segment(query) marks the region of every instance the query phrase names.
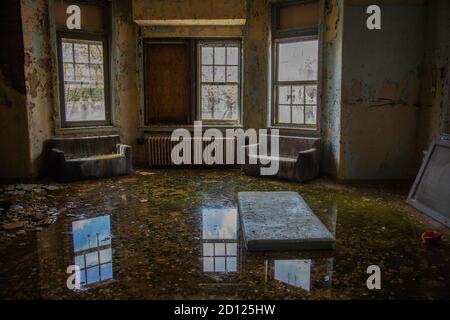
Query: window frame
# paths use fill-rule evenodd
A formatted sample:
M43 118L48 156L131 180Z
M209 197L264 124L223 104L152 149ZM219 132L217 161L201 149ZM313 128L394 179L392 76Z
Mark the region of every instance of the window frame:
M293 28L282 30L277 29L279 18L279 8L284 7L292 6L304 3L315 2L319 2L320 5L321 0L296 0L285 2L272 4L271 11L271 29L272 33L271 50L271 73L270 87L271 100L269 109L270 113L269 117L270 121L269 125L274 128L302 130L316 132L320 131L321 94L322 88L321 74L322 68L321 64L322 38L319 32L320 16L318 18L319 23L317 27L297 28ZM313 84L317 85L317 99L316 124L292 124L278 122L278 89L279 85L278 76L278 43L285 43L303 41L309 41L312 40L318 40L318 63L317 68L318 72L316 81L294 81L290 83L300 83L298 84L290 84L285 80L286 85L304 85Z
M279 43L291 43L315 40L319 41L319 48L320 46L320 40L318 35L307 35L309 36L283 37L274 39L273 46L273 58L274 62L273 67L272 94L273 99L272 112L272 125L276 127L282 127L318 130L319 114L319 94L320 74L319 76L320 69L318 64L318 69L317 80L278 81L279 71L278 65L279 47ZM311 124L279 123L279 99L278 88L281 86L306 86L309 85L317 85L316 117L316 124ZM292 119L292 109L293 105L291 101L290 108L291 106L291 121ZM306 108L306 103L302 105ZM318 56L319 56L319 49Z
M243 103L243 64L242 39L198 39L196 47L196 64L195 68L197 76L196 77L196 87L195 92L197 96L196 101L196 119L207 125L239 125L242 123ZM238 89L238 96L237 100L238 106L238 117L236 120L218 119L202 119L202 100L201 91L203 82L201 78L202 76L201 68L202 68L201 52L202 47L215 46L227 46L231 46L233 45L238 47L238 81L237 85ZM223 83L215 83L221 85L226 85L227 81ZM226 56L225 54L225 67L226 65ZM214 84L215 82L210 83Z
M109 44L107 35L82 32L64 31L58 31L56 36L58 67L58 80L60 123L62 128L75 128L108 126L112 126L111 111L110 71ZM104 76L105 120L83 121L67 121L66 118L65 92L64 75L64 68L62 44L63 39L77 40L82 41L95 41L102 42L103 50L103 68Z

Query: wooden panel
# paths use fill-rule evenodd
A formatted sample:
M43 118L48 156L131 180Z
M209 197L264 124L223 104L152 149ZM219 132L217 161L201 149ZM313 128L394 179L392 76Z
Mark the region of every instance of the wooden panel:
M187 43L172 43L160 44L146 44L145 61L145 81L146 103L146 116L148 124L187 124L188 120L189 104L189 80L190 70L189 47Z
M302 4L297 4L282 6L279 7L278 16L278 21L277 30L301 29L306 28L318 27L319 23L319 1L314 2L310 2Z

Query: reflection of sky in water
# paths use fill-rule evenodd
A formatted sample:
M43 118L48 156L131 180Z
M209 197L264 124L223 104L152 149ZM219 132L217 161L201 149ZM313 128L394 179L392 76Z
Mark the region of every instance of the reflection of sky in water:
M77 221L72 222L73 237L74 251L76 252L105 245L111 244L110 223L110 218L109 214L104 216L94 218ZM99 246L97 243L97 233L98 234Z
M237 272L237 210L233 208L220 209L208 208L202 208L202 215L203 237L203 272Z
M110 215L72 222L73 239L75 258L75 264L80 267L81 285L92 284L102 281L113 279L112 256L110 222Z
M311 260L276 260L275 265L274 278L279 281L305 290L310 291L311 264Z
M202 211L203 233L203 239L207 240L208 239L216 240L219 239L228 239L237 240L237 210L233 208L223 209L203 208Z

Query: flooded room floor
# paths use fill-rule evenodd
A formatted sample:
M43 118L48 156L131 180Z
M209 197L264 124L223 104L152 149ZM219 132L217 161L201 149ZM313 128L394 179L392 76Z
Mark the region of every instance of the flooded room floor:
M0 299L53 299L421 299L450 299L450 242L449 232L405 204L408 187L386 187L366 185L343 185L324 179L305 184L299 184L248 177L235 170L169 170L153 171L141 170L132 176L98 181L81 182L64 185L48 194L30 193L7 194L8 186L0 184L0 197L21 205L25 211L39 205L54 208L59 214L56 222L29 230L2 235L0 245ZM298 191L322 221L336 236L336 249L331 252L291 252L249 253L243 248L237 211L237 194L241 191ZM369 291L366 285L367 275L366 270L369 265L378 265L381 269L381 290ZM437 246L426 246L419 240L423 231L436 229L443 233L443 241ZM70 265L79 265L81 286L80 290L67 288Z

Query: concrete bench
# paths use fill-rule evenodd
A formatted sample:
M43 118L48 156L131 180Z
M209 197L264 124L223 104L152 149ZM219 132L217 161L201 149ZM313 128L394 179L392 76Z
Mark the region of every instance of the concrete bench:
M278 158L271 156L270 143L271 136L267 135L268 149L267 155L259 155L257 152L259 145L246 145L246 164L242 166L242 170L249 175L256 176L260 176L261 160L279 160L279 171L275 178L299 182L303 182L317 178L320 174L320 139L316 138L285 136L278 136L280 149ZM250 159L256 160L257 164L250 164ZM250 152L252 147L255 152Z
M240 192L238 195L238 206L243 236L247 250L252 251L265 251L274 250L278 251L291 250L329 250L334 249L335 243L335 238L297 192Z
M132 153L131 146L124 145L119 143L120 137L116 135L108 136L66 138L55 138L50 140L50 174L56 180L62 182L91 179L96 179L115 176L127 175L133 173L132 162Z

